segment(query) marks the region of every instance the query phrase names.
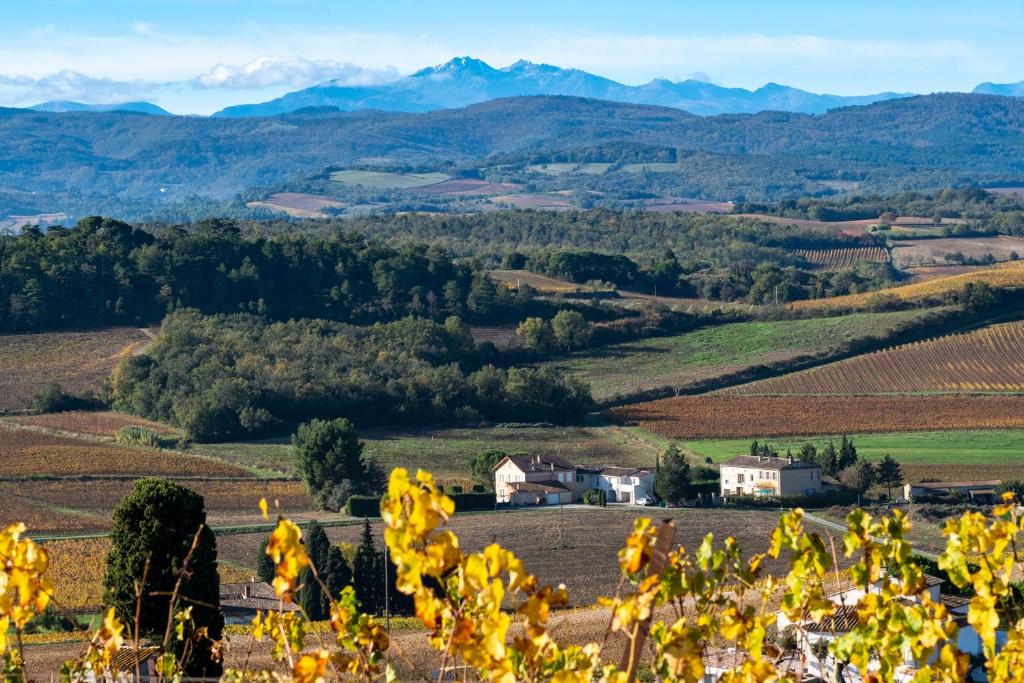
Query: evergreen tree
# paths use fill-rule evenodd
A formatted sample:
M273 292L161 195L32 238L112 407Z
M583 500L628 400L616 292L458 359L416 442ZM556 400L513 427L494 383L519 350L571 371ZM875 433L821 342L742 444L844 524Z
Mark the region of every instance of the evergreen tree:
M260 579L267 583L271 583L275 576L275 566L271 557L267 554L266 549L268 542L264 542L261 546L257 554L257 574Z
M357 598L360 602L362 611L368 614L380 614L383 610L383 577L381 573L382 563L381 554L376 550L368 518L365 519L361 542L357 548L353 562L353 584Z
M888 499L892 501L892 486L898 486L903 483L903 474L901 464L894 458L890 454L886 454L882 460L878 463L876 470L876 478L879 484L886 486Z
M353 583L353 577L352 570L345 558L341 550L338 546L332 546L329 551L326 584L331 594L331 598L336 600L340 595L342 590Z
M838 457L838 465L840 470L850 467L856 464L858 458L857 451L852 441L843 435Z
M803 443L799 452L799 459L803 461L816 464L819 462L817 450L813 443Z
M131 491L115 509L104 580L105 601L125 624L134 625L136 621L136 582L143 576L145 565L149 564L138 614L138 633L158 645L163 643L169 613L191 606L195 629L206 628L209 637L195 643L184 669L191 676L220 677L222 670L221 664L213 659L211 649L212 641L221 639L224 621L219 608L220 583L217 568L217 551L215 535L206 524L206 514L203 497L191 490L164 479L149 478L136 481ZM180 577L181 582L174 605L169 600ZM173 647L181 641L173 640L164 646ZM186 572L182 573L186 556L189 560Z
M495 481L493 469L496 464L507 456L503 451L491 449L482 452L475 456L470 463L471 467L471 472L474 480L482 484L489 490L493 490Z
M310 522L304 535L304 540L306 551L312 565L323 582L327 584L330 561L330 554L331 544L322 526L314 520ZM312 571L308 568L303 570L300 580L302 588L298 597L299 604L310 620L322 620L329 617L329 602L321 587L315 579Z
M673 443L659 455L660 465L657 469L654 487L657 495L668 503L674 505L680 505L689 497L692 491L690 466L685 457Z
M821 468L823 475L836 477L840 471L839 462L839 456L831 438L828 443L823 449L818 456L818 463Z
M315 419L310 422L301 424L292 439L302 477L308 490L320 508L340 509L350 493L372 495L379 493L380 477L373 466L363 458L363 445L359 440L354 426L348 419L341 418L332 420Z

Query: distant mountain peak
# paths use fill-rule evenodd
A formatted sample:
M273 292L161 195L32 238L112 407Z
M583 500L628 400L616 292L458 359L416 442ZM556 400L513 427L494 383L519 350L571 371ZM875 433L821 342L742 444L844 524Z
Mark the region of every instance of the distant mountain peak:
M690 79L676 83L666 79L656 79L641 86L630 86L574 68L567 68L521 59L500 69L472 56L460 56L441 64L422 69L408 76L386 84L348 87L333 82L290 93L265 103L230 107L216 114L223 117L268 116L292 112L300 108L331 106L347 111L374 109L389 111L418 112L455 108L507 97L547 95L581 97L611 101L672 107L700 115L731 113L754 113L768 109L819 114L836 107L869 103L899 96L887 93L848 98L816 94L771 82L755 91L719 86L704 80Z

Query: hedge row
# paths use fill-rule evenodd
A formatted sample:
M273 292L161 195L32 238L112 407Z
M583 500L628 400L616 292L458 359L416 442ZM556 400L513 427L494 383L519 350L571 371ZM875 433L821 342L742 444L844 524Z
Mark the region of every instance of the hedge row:
M448 494L455 503L455 513L479 510L493 510L496 505L496 495L492 492L464 492ZM348 498L345 508L346 514L353 517L380 517L380 497L355 495Z
M726 497L726 504L747 507L764 507L769 508L792 507L820 508L835 505L849 505L857 502L857 493L852 491L837 491L812 495L774 496L743 496L733 495Z

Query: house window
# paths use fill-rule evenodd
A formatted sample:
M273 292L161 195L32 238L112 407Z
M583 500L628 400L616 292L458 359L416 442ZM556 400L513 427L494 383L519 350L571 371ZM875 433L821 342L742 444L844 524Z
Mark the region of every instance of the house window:
M737 483L740 484L744 483L745 479L745 475L743 473L739 473L738 475L737 473Z
M582 483L583 481L583 475L581 474L577 474L576 477L576 482L578 483Z

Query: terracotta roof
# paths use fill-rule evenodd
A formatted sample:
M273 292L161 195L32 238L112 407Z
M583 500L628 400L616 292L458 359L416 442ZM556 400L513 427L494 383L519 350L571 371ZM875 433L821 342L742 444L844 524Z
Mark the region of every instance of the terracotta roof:
M569 488L559 482L554 481L534 482L518 481L505 484L516 492L531 492L556 493L569 492Z
M219 596L220 606L259 610L272 610L294 611L298 609L296 605L290 603L282 606L280 599L276 596L273 587L266 583L254 581L255 582L221 584Z
M525 473L559 470L574 470L575 468L568 460L556 455L541 455L537 456L519 455L509 455L498 462L492 469L496 470L499 467L507 460L516 465L519 469Z
M797 469L816 468L820 469L818 465L805 461L794 459L791 461L787 458L748 456L750 455L739 455L722 464L724 466L737 467L751 469L780 470L789 469Z
M859 624L856 606L850 605L845 605L841 606L837 606L833 615L822 618L819 622L806 624L805 629L810 632L823 633L845 633L850 631ZM804 617L809 620L811 616L808 614Z

